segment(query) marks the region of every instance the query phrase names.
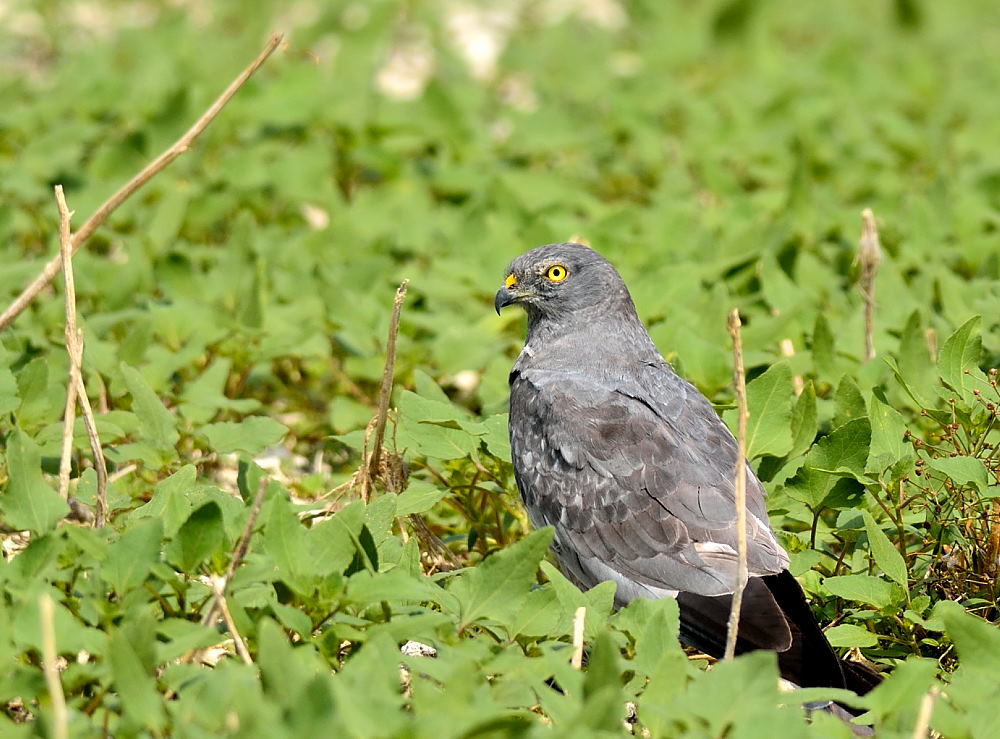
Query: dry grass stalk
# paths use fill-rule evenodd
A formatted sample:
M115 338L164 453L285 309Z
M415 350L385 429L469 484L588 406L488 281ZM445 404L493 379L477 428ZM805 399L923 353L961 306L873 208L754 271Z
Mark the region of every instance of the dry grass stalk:
M282 35L273 35L255 60L249 64L183 135L104 202L87 220L72 237L72 253L76 252L108 217L133 194L182 154L189 150L195 140L214 119L228 102L275 50L282 40ZM14 321L54 278L64 264L60 254L47 263L43 270L22 292L0 316L0 332Z
M232 555L230 563L220 585L220 592L224 595L226 588L247 554L251 537L264 500L267 485L266 480L262 479L259 484L244 529ZM204 625L210 625L216 618L221 605L218 595L206 611L200 622ZM188 654L193 655L194 652Z
M738 409L738 431L737 435L738 449L735 473L735 495L737 538L737 572L727 629L726 645L724 659L732 659L735 654L743 592L748 575L747 560L746 515L746 442L748 412L747 408L745 374L740 330L741 324L738 308L730 311L728 319L728 329L733 342L735 391Z
M584 633L586 610L586 606L580 606L575 610L573 625L573 651L571 661L572 667L578 670L582 668L584 645Z
M930 688L924 695L919 706L918 715L911 735L911 739L927 739L935 734L935 732L929 732L930 722L932 715L935 702L940 693L940 689L935 685Z
M56 739L66 739L68 735L68 716L65 698L56 664L57 660L56 643L54 623L54 605L52 599L46 592L39 596L39 616L42 644L43 671L48 691L52 702L53 714L52 736Z
M55 196L59 213L60 259L64 278L66 322L65 329L65 341L70 364L67 397L66 413L64 420L62 451L63 455L60 465L60 493L68 498L68 489L74 418L69 402L71 398L80 405L97 475L97 489L95 519L95 526L102 527L107 516L106 491L108 478L107 467L98 434L94 415L82 376L83 342L82 333L77 326L75 283L72 265L73 241L70 224L72 214L68 209L62 186L55 185Z
M395 294L387 339L385 363L379 396L378 410L375 418L373 447L360 479L362 499L367 501L375 481L379 476L386 423L393 384L396 340L397 340L402 304L408 288L409 280L403 280ZM367 437L365 446L367 450Z
M874 330L875 280L878 269L882 259L881 247L875 218L871 209L867 208L862 211L862 234L860 239L857 260L860 266L859 289L864 300L865 361L871 360L875 355L873 336Z
M246 644L239 632L232 617L224 592L227 580L220 578L213 578L213 588L217 605L221 612L225 623L234 641L234 645L237 653L246 665L252 665L253 662Z

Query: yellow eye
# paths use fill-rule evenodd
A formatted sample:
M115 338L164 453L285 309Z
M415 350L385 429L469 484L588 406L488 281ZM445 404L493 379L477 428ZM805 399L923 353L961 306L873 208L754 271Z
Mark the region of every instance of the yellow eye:
M546 270L545 277L552 282L559 282L565 279L568 275L568 271L566 267L562 265L553 265Z

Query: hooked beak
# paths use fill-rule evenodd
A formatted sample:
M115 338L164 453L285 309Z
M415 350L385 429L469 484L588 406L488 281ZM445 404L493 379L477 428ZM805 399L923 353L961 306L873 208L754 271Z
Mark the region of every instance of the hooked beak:
M507 287L505 286L499 289L495 295L494 306L499 317L501 309L515 302L518 296Z

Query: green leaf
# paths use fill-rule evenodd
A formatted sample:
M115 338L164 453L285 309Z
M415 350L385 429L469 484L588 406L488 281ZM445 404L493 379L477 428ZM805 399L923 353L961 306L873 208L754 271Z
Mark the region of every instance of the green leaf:
M191 513L187 520L180 528L165 552L167 559L185 573L194 573L199 565L207 558L219 551L224 540L224 529L221 509L215 501L208 501Z
M988 386L985 375L979 368L979 363L982 353L982 342L979 331L981 316L975 316L968 320L947 339L940 352L938 362L938 370L941 380L968 404L973 402L971 391L975 389L983 389Z
M855 379L851 375L845 374L839 382L835 395L835 411L831 428L836 429L844 424L856 419L866 417L867 411L864 399Z
M122 376L132 398L132 409L139 421L144 441L151 443L161 452L173 452L180 437L173 414L168 411L140 373L136 370L123 362L119 365Z
M955 644L963 667L974 668L993 678L995 683L996 666L1000 661L1000 631L994 625L966 612L959 604L952 601L940 601L935 605L931 616L943 620L947 633Z
M882 571L906 590L909 584L907 570L904 558L892 543L868 511L862 511L869 542L870 551L875 562Z
M789 458L795 458L807 452L814 442L818 428L818 421L815 389L813 383L809 382L805 387L796 402L791 417L791 424L792 446L788 454Z
M602 697L601 693L608 692L617 699L621 699L621 670L618 657L618 648L612 640L608 631L604 631L596 638L590 653L583 685L583 699L585 704L592 701L596 698L606 700L613 705L618 706L616 710L607 711L599 725L589 724L595 728L612 731L620 727L624 706L621 700L612 700Z
M521 607L516 611L509 627L512 635L538 636L545 636L554 634L565 633L571 628L572 617L562 608L554 589L549 587L532 590L528 593Z
M864 648L877 646L878 640L875 634L859 626L852 624L839 624L828 629L824 632L830 644L835 647Z
M13 374L4 361L5 357L2 347L0 347L0 415L4 415L17 409L21 402L18 393L18 389L16 380Z
M334 572L341 573L345 571L361 548L359 539L365 518L365 504L361 501L354 501L339 511L332 518L315 525L308 530L306 538L307 544L306 550L298 556L308 555L312 562L312 570L321 577ZM288 535L301 536L301 532L291 526L294 522L287 516L283 516L283 526L288 527Z
M192 507L190 495L196 483L197 469L193 464L183 466L173 474L156 484L149 502L133 511L131 517L138 518L156 517L162 521L164 533L169 537L173 537L188 518Z
M41 470L41 456L39 448L32 439L19 429L15 429L9 440L6 456L9 479L6 489L0 496L0 502L7 525L19 530L26 529L37 535L50 531L70 511L67 503L44 480Z
M928 466L944 474L959 486L973 486L980 492L986 492L989 485L989 474L983 462L978 457L959 456L951 457L932 458L927 461Z
M902 414L873 396L869 408L869 418L872 436L868 459L865 466L865 472L879 474L903 459L912 459L912 452L910 446L904 442L905 424Z
M843 424L832 433L822 438L805 457L802 467L793 479L787 483L786 490L789 496L806 504L813 509L817 509L841 478L845 476L860 480L864 478L864 468L868 457L871 431L867 418L858 418Z
M553 539L554 529L547 527L536 531L515 544L490 556L480 564L452 582L449 591L459 599L462 611L460 626L463 629L480 618L490 618L508 623L513 620L535 579L539 564Z
M124 531L119 539L109 547L106 560L101 567L101 576L121 597L142 584L146 579L153 564L159 561L163 535L163 523L158 519L147 519L134 524Z
M893 603L894 599L892 586L887 582L879 578L867 575L844 575L824 578L823 585L833 594L847 600L868 604L880 609L885 608Z
M218 453L244 452L253 456L280 441L289 430L286 426L270 418L259 416L254 416L239 422L225 422L210 424L203 427L201 431L208 441L210 447Z
M110 664L116 690L121 700L124 717L141 727L155 731L161 730L165 724L165 717L162 697L157 690L154 678L144 666L132 641L133 634L127 635L125 629L116 629L110 636L108 651ZM151 642L153 636L151 632L148 637Z
M790 424L793 393L792 382L792 372L787 362L781 361L774 364L766 371L748 384L746 389L748 411L746 445L747 443L747 459L755 459L763 455L783 456L792 448Z
M400 517L415 514L424 513L432 508L443 498L449 494L448 490L441 489L423 480L411 479L407 489L399 495L396 504L395 516Z
M278 575L287 584L301 593L311 589L310 577L316 574L312 567L313 561L307 550L308 546L307 533L288 503L278 483L271 481L269 485L271 497L267 505L267 515L262 517L264 521L263 538L267 553L273 557L278 567Z

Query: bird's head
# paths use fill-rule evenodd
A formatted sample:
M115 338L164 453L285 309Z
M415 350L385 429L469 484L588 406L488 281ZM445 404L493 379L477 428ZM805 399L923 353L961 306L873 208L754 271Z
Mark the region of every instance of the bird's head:
M576 243L556 243L538 247L515 258L507 269L503 286L497 291L494 304L498 314L503 307L513 304L522 304L532 321L543 318L567 319L571 317L582 317L593 312L604 313L624 300L631 308L631 300L621 278L611 264L593 249Z

